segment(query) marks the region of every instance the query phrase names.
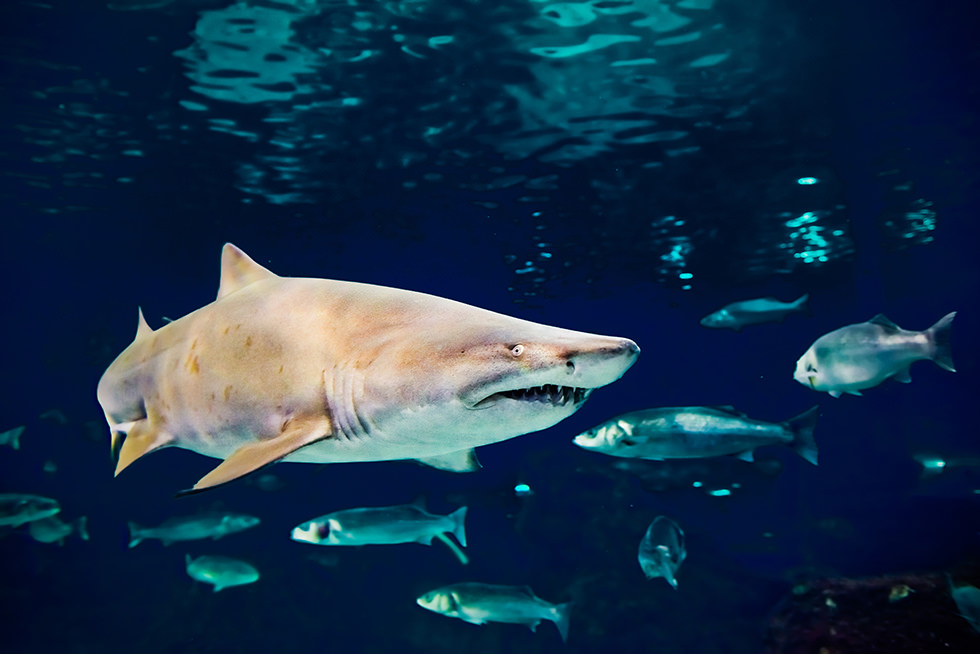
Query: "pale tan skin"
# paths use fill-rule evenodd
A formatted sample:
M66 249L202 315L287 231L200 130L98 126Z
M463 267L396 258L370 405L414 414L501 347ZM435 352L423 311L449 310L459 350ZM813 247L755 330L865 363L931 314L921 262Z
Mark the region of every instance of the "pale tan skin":
M577 411L590 390L616 380L634 363L639 351L633 341L544 326L421 293L348 282L275 276L228 243L223 251L221 287L216 301L153 332L141 318L136 340L110 365L99 384L98 396L116 443L125 433L116 473L157 447L178 446L226 461L194 486L200 489L223 483L275 461L334 462L436 457L433 464L451 469L476 469L444 460L466 461L470 449L548 427ZM577 401L558 402L526 401L491 394L546 385L584 389Z

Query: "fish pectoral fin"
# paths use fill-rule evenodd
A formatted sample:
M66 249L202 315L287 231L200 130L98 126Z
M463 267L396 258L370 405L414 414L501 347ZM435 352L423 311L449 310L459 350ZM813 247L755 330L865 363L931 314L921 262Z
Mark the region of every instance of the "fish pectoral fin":
M750 449L742 452L735 455L735 458L745 461L750 463L754 461L754 450Z
M415 460L421 464L442 470L460 473L473 472L482 468L482 464L479 461L473 448L452 452L432 457L419 458Z
M895 381L902 383L911 383L910 371L909 366L895 373L892 377Z
M134 461L150 452L170 444L173 440L172 436L152 426L147 419L134 421L128 429L119 451L114 475L117 476ZM115 438L121 432L114 432Z
M201 491L226 483L255 471L267 465L277 462L298 449L331 437L333 433L329 426L329 421L323 417L313 420L291 420L279 435L273 438L241 446L220 464L196 483L190 490L178 494L183 495Z

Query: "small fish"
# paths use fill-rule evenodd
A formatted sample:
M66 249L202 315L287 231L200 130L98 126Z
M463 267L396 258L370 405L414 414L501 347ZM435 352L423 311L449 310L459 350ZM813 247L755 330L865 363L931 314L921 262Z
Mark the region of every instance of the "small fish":
M24 432L26 428L25 426L20 426L10 430L0 433L0 445L6 445L15 450L19 450L20 444L20 437Z
M753 419L729 406L694 406L688 407L647 409L621 415L575 437L572 442L584 449L600 452L612 456L658 460L711 457L734 454L745 461L752 461L755 447L781 443L789 445L808 462L817 465L818 450L812 435L820 409L817 405L784 422L774 423Z
M947 575L951 596L958 609L960 616L964 618L976 631L980 632L980 589L971 585L965 585L955 586L951 577Z
M187 574L193 579L213 585L213 592L217 592L225 588L253 583L260 578L260 574L255 567L244 561L228 557L207 555L192 559L190 555L185 555L185 566Z
M467 565L470 559L444 535L450 532L464 548L467 544L464 523L467 510L465 506L448 515L434 515L426 512L421 498L410 504L386 507L355 508L331 513L305 522L292 529L291 538L296 541L321 545L358 546L373 544L389 544L418 543L431 546L432 539L437 538L449 547L462 564Z
M782 322L786 316L795 313L809 313L807 293L794 301L786 303L770 297L734 302L702 318L699 322L702 326L718 329L731 329L738 332L745 326L769 322Z
M876 386L889 377L903 383L910 383L909 366L917 360L931 360L944 369L955 372L950 345L951 326L956 313L952 311L928 329L920 332L903 330L881 313L868 321L846 326L818 338L797 362L794 377L796 381L817 391L826 391L835 399L843 393L861 395L861 390Z
M557 605L551 604L537 597L529 587L495 585L473 582L464 582L438 588L421 595L416 601L421 607L448 617L454 617L469 623L480 625L490 622L512 623L527 625L533 632L542 619L554 622L563 641L567 640L571 602Z
M0 526L8 526L17 527L23 524L55 515L62 509L56 500L35 495L27 494L16 494L6 493L0 495Z
M211 538L216 540L230 534L252 528L260 523L260 519L251 515L230 513L203 513L196 515L170 518L157 527L143 527L134 522L128 522L130 537L129 548L134 547L146 539L159 539L166 546L174 542Z
M678 585L675 575L686 557L684 532L675 522L664 516L657 516L649 526L639 546L638 555L638 562L647 580L662 576L675 590Z
M82 540L88 541L87 520L84 516L71 523L65 523L56 516L52 516L43 519L30 522L28 528L30 536L36 541L43 543L58 542L59 545L63 545L66 538L73 533L77 533Z
M464 523L467 507L462 507L448 515L434 515L426 512L420 499L410 504L386 507L357 508L333 512L305 522L294 528L291 534L293 540L321 545L358 546L372 544L386 544L419 543L430 546L433 538L444 533L452 533L462 546L467 546Z

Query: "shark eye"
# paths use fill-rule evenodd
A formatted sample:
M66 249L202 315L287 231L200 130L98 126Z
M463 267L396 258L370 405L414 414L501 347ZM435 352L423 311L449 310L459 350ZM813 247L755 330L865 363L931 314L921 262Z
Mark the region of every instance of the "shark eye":
M520 357L524 351L524 346L521 344L515 344L511 349L511 353L513 357Z

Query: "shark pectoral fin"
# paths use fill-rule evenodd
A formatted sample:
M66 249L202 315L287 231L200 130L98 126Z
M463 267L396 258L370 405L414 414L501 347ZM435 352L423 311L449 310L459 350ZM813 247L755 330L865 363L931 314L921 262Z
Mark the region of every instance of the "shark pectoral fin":
M470 448L433 457L419 458L415 460L422 464L442 470L460 473L473 472L482 468L474 449Z
M329 427L329 421L323 418L311 420L291 420L279 435L273 438L241 446L220 464L196 483L190 490L179 492L179 496L208 489L226 483L255 471L267 465L277 462L296 450L332 436L332 432Z
M118 476L120 472L126 468L137 459L152 451L168 445L174 438L149 424L149 421L145 419L134 422L128 430L120 448L114 475ZM113 440L117 439L120 432L113 432Z

